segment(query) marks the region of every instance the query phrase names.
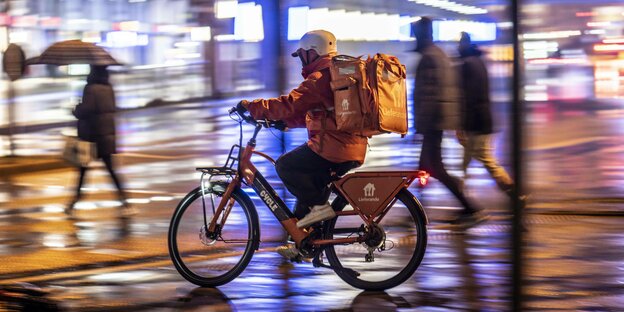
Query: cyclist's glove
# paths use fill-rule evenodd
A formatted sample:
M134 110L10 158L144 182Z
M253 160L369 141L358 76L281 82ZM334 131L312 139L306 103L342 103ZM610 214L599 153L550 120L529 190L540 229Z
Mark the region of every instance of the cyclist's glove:
M246 100L242 100L236 105L236 109L238 113L242 116L243 114L247 112L247 108L245 106L248 102Z

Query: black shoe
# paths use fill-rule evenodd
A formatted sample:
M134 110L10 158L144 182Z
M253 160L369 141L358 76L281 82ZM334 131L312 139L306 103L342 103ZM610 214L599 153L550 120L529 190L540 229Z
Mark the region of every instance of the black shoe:
M488 220L490 216L481 210L470 213L463 213L458 217L452 221L452 224L458 227L465 228L469 228L477 225Z

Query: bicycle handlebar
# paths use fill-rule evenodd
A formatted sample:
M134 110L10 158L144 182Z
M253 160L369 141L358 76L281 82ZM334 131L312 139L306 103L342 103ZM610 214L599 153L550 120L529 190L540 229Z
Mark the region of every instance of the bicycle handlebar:
M267 120L269 119L261 120L256 120L248 114L245 114L246 111L240 111L237 107L233 107L228 111L230 115L234 114L238 115L241 119L250 124L256 126L260 125L266 128L273 128L284 132L287 128L286 124L280 120Z

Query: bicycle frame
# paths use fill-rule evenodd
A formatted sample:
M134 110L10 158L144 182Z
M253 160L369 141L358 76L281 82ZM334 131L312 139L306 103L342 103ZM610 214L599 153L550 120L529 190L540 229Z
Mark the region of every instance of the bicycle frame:
M429 176L425 171L385 171L383 172L360 172L348 174L332 183L336 194L343 197L352 206L353 210L336 212L337 216L359 215L367 225L381 221L395 201L395 196L401 189L406 188L418 178L423 186ZM261 152L255 151L256 137L262 127L261 123L257 124L252 137L239 155L237 170L224 192L215 212L215 216L208 225L208 231L213 232L217 227L217 218L224 212L220 225L224 224L233 205L230 194L244 182L255 191L299 247L303 240L311 234L307 229L301 229L296 226L297 219L272 187L251 161L252 154L258 155L275 164L274 160L269 156ZM363 237L359 236L339 239L320 239L312 240L311 245L318 246L332 244L346 244L364 241ZM358 229L345 229L343 230L356 232ZM233 158L231 155L236 145L231 150L229 158ZM363 196L356 196L361 192Z

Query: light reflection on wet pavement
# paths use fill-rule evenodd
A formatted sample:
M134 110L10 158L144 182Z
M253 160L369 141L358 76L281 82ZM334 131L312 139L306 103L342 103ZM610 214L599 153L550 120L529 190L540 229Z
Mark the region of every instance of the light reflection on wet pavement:
M156 311L395 311L507 311L510 299L510 226L506 199L479 165L471 167L467 193L494 216L491 220L462 234L436 229L436 224L453 216L457 204L435 180L423 191L411 188L422 200L433 223L430 227L428 248L423 262L412 278L400 286L383 293L362 292L347 285L330 270L285 262L271 249L285 238L281 226L254 195L262 226L262 249L239 278L217 289L198 288L182 279L172 266L167 254L166 235L172 210L183 195L197 185L199 178L193 167L220 165L237 137L238 127L223 113L235 100L203 104L190 104L124 113L120 118L120 172L126 181L131 201L141 214L126 223L117 217L117 205L107 173L103 169L89 171L85 201L80 203L77 221L68 220L62 213L63 205L68 202L76 176L72 170L64 169L13 176L0 184L0 258L0 285L28 281L46 290L45 298L67 310L88 311L126 311L130 309ZM621 155L621 140L615 136L597 143L593 141L557 148L541 142L527 151L537 167L531 172L541 177L531 181L533 202L527 219L526 250L526 309L537 311L559 310L616 311L624 305L624 262L621 217L548 214L548 209L538 210L540 199L556 198L557 190L575 192L577 197L591 198L621 190L624 170L617 162ZM411 136L402 140L396 137L382 136L372 141L366 167L415 167L419 148ZM259 149L274 157L279 156L279 133L264 131L258 142ZM451 174L459 175L459 148L451 135L443 141ZM588 174L581 163L594 156L603 178L592 184L577 179ZM287 134L284 144L290 149L304 140L304 132L296 130ZM259 162L259 168L272 183L278 184L274 171L267 162ZM52 140L41 144L42 151L55 151L61 142ZM568 163L558 162L558 157L573 153ZM499 154L506 164L507 156L501 146ZM292 206L292 197L286 196L287 202ZM277 193L287 196L280 186Z

